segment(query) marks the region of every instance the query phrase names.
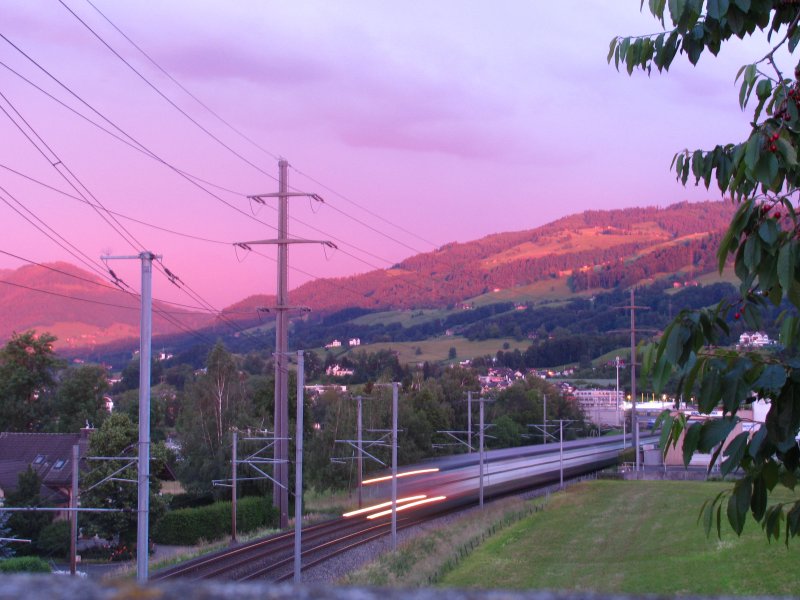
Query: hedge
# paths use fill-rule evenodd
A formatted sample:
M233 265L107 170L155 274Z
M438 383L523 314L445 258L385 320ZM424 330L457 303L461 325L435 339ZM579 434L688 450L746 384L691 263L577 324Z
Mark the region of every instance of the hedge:
M222 537L230 533L231 519L231 502L226 501L200 507L173 510L164 515L159 521L152 536L154 542L169 545L196 545L202 540L211 541ZM268 498L258 497L246 497L239 500L237 506L237 531L246 532L262 527L276 527L278 522L278 514Z
M17 573L21 572L44 573L51 573L51 568L48 563L38 557L28 556L22 557L14 557L0 561L0 573Z
M36 550L38 554L53 557L62 558L69 555L70 547L70 536L71 526L69 521L65 520L55 521L42 529L36 541Z

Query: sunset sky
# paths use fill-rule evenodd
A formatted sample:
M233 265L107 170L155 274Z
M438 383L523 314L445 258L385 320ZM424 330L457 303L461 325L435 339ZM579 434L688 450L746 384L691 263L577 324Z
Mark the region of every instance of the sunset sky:
M657 32L661 24L639 9L639 0L500 1L444 0L425 2L267 0L138 2L133 0L92 0L94 6L183 86L261 148L230 129L167 78L85 0L11 0L3 3L0 45L0 251L43 263L63 260L88 268L51 239L55 238L99 270L101 254L129 255L144 247L163 256L163 264L214 307L221 308L254 293L275 293L275 247L263 246L257 255L234 249L232 242L275 237L276 205L252 206L245 195L277 191L277 156L289 160L291 188L321 194L324 206L302 198L291 199L291 235L336 242L338 251L308 244L291 250L290 288L314 277L336 277L390 266L406 257L454 241L469 241L491 233L532 228L574 212L720 198L716 190L678 186L668 168L675 151L741 140L746 135L749 117L739 110L734 77L739 66L762 54L757 43L726 45L717 60L705 55L696 69L680 56L669 75L623 74L605 63L611 36ZM153 295L193 305L193 300L157 274ZM137 263L129 261L111 267L138 291ZM32 87L31 83L130 144L123 143ZM0 269L13 269L27 263L0 253ZM46 237L12 207L53 230ZM84 198L117 214L112 218L86 204ZM15 174L12 170L68 193L70 197ZM132 71L104 42L139 72ZM69 7L100 39L69 12Z

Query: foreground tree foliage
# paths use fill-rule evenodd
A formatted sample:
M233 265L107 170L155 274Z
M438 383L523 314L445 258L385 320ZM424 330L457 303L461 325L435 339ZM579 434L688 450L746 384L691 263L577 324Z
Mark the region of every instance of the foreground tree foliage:
M797 152L800 136L800 65L792 61L800 38L800 3L788 0L648 0L649 11L666 27L662 33L637 37L619 37L611 41L608 60L631 74L634 70L667 70L680 53L695 65L706 50L716 55L726 40L764 34L772 50L740 69L735 79L740 82L738 100L742 109L752 110L751 131L746 141L676 153L672 166L684 186L691 178L709 188L713 180L722 193L728 193L739 206L717 251L720 271L732 259L741 297L733 301L723 301L712 309L681 313L665 331L659 343L646 349L645 361L657 389L672 375L679 375L679 394L696 395L702 414L721 407L724 416L688 426L685 417L664 415L664 442L675 445L685 431L683 450L686 464L694 452L712 452L714 464L722 453L721 472L726 475L741 469L742 476L733 487L705 504L701 513L707 533L715 523L720 532L723 508L734 531L741 534L748 512L762 525L769 539L788 539L800 533L800 502L770 504L769 495L778 485L794 489L800 472L800 449L796 440L800 424L800 359L797 352L800 341L800 229L795 208L800 180ZM714 347L729 330L728 322L742 320L757 330L769 305L785 307L780 318L782 353L755 353ZM766 424L753 435L741 432L721 451L723 443L740 420L739 410L758 396L770 403Z

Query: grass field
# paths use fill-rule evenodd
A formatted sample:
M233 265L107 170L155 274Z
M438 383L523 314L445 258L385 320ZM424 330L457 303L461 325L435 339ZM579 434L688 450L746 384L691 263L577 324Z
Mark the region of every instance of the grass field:
M393 342L366 344L357 347L354 351L363 351L374 352L387 349L398 353L398 359L401 364L420 363L425 361L434 362L448 362L449 349L452 347L456 348L457 358L449 362L457 363L459 361L485 355L494 355L503 348L504 343L508 343L510 350L519 349L524 352L530 344L529 339L519 342L511 338L506 338L471 341L459 336L446 336L419 341L405 342ZM416 353L418 347L421 353Z
M750 518L740 539L724 525L721 540L716 537L706 538L701 526L696 523L698 511L704 501L729 485L697 482L596 481L575 486L566 493L552 496L547 509L506 528L469 555L442 579L440 585L449 587L518 588L565 590L588 590L606 593L773 595L796 595L800 586L800 540L794 540L788 549L781 543L768 544L762 529Z

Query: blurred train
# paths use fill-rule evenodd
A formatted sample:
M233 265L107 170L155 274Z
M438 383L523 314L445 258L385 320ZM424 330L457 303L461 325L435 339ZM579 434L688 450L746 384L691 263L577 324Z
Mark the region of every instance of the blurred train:
M566 480L617 464L623 445L623 435L597 437L564 442L562 455L559 443L553 443L485 451L483 473L484 499L559 482L562 476ZM397 489L398 511L425 509L426 512L454 506L478 502L480 486L480 453L473 452L428 460L415 465L398 468ZM364 481L362 492L365 508L344 516L373 518L391 513L391 471ZM656 442L657 436L640 436L640 444ZM626 447L631 445L630 436L627 436Z

